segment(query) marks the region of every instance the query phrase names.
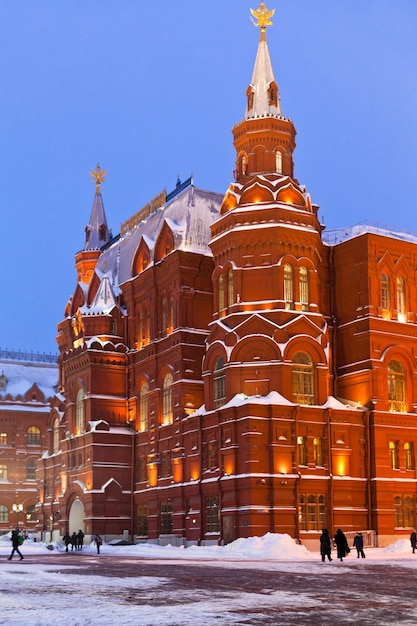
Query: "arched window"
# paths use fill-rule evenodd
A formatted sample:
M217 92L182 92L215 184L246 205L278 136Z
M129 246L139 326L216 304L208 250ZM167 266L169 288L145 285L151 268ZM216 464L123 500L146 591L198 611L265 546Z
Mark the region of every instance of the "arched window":
M228 311L230 311L230 309L234 302L234 289L233 276L233 272L231 268L228 273Z
M9 520L9 512L7 506L3 504L0 504L0 522L8 522Z
M213 400L214 408L218 408L224 404L226 400L226 380L224 368L224 359L220 357L216 361L214 365L213 376Z
M79 389L76 396L76 430L75 428L76 436L84 432L85 418L85 394L83 389Z
M6 481L8 478L8 469L6 464L0 464L0 480Z
M405 314L405 288L404 279L401 277L397 277L396 282L396 294L397 306L398 320L403 322L406 321Z
M301 308L304 312L308 310L309 300L309 291L308 276L308 272L306 267L303 266L299 268L299 280L300 298Z
M34 426L32 426L27 429L27 445L39 446L41 443L41 434L40 429Z
M294 309L294 295L293 272L293 267L287 262L284 266L284 295L285 309L290 310Z
M36 522L38 521L38 517L36 513L36 506L34 505L29 505L26 510L26 521L31 522Z
M169 372L165 377L163 381L162 396L162 424L166 425L173 423L172 397L172 389L173 377Z
M300 436L298 436L297 439L298 462L299 466L306 466L307 464L307 441L306 437Z
M293 357L292 374L292 397L294 402L301 404L314 404L314 388L313 365L312 361L308 354L300 352Z
M36 480L36 460L32 460L27 463L26 468L26 480Z
M404 368L400 362L395 359L388 364L388 403L389 411L396 412L406 412L405 377L405 372Z
M223 275L220 275L218 281L218 288L219 293L218 295L219 307L219 311L220 315L223 310L225 305L224 290L224 282Z
M390 306L390 285L389 278L386 274L382 274L381 279L381 306L383 310L389 310Z
M278 173L282 173L282 155L281 151L277 150L275 154L276 158L276 172Z
M404 462L406 470L414 470L415 468L414 447L414 443L412 442L406 442L404 445Z
M143 432L148 430L149 424L149 404L148 397L149 387L147 383L144 383L141 388L140 391L139 419L139 431Z
M57 417L54 421L53 425L53 429L52 436L53 437L52 446L53 454L54 454L58 453L59 449L60 440L59 421Z
M395 440L393 440L389 442L389 446L390 462L391 469L399 469L399 442Z

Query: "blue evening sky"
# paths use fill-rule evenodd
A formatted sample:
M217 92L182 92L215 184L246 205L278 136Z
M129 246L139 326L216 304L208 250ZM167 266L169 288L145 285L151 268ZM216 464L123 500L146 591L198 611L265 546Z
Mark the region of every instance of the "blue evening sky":
M75 286L74 254L84 246L84 227L88 223L95 189L88 173L99 163L108 173L102 191L109 226L118 234L120 225L163 189L173 190L178 173L184 181L192 172L196 187L224 193L232 179L234 160L231 129L245 115L245 91L251 78L259 36L249 17L249 7L257 8L259 1L243 0L118 0L0 0L0 131L1 141L0 200L2 242L0 256L2 283L0 348L55 352L56 325L63 317L65 305ZM292 119L298 132L294 174L321 207L319 214L329 230L367 220L417 231L417 1L413 0L268 0L267 7L277 9L267 37L284 115Z

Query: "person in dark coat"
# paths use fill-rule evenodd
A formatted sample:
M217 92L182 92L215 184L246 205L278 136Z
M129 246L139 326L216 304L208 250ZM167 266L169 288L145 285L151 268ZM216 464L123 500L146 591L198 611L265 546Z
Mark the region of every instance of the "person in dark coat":
M363 548L364 542L363 538L362 533L358 532L357 531L353 542L353 546L356 548L357 552L357 558L361 558L359 557L365 558L365 554Z
M71 545L72 543L71 551L75 550L73 549L77 550L77 545L78 541L77 539L77 535L74 530L71 536Z
M323 563L325 561L325 557L327 556L329 561L332 561L331 552L331 540L330 538L328 529L324 528L322 531L322 534L320 538L320 552Z
M69 546L71 543L71 537L68 532L66 532L63 538L64 543L66 547L66 552L70 551L69 550Z
M334 539L336 545L337 551L337 556L342 562L344 557L351 551L348 545L347 539L345 535L340 528L336 532Z
M84 537L84 534L81 529L80 529L77 535L77 539L78 539L77 543L78 547L78 550L82 550Z
M15 552L20 556L20 561L24 558L19 549L19 545L21 545L21 541L20 536L19 529L14 529L16 530L13 530L11 535L12 543L12 549L13 547L11 554L8 558L8 560L11 560Z
M417 547L417 536L416 531L414 528L410 536L410 541L412 549L412 553L414 554Z

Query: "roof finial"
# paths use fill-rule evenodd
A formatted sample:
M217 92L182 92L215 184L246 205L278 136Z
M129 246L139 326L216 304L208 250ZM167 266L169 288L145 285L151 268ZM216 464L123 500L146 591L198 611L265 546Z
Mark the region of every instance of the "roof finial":
M107 171L101 169L100 165L98 164L97 163L96 169L93 171L89 172L95 182L96 186L96 193L100 193L100 186L102 182L104 182L105 177L107 173Z
M261 39L265 38L266 27L274 24L270 18L275 14L275 9L269 11L266 6L262 0L257 10L250 9L251 13L255 19L251 18L253 23L257 28L259 25L261 32Z

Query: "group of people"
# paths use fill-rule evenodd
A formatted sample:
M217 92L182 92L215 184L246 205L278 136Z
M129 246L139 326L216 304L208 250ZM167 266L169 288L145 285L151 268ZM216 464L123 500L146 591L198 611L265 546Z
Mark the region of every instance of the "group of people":
M350 548L348 544L347 537L339 527L333 539L337 552L337 557L341 562L350 552ZM327 555L328 561L332 561L331 553L332 547L332 541L330 537L328 529L324 528L320 539L320 552L323 563ZM362 533L356 532L353 544L357 551L357 558L365 558L364 547L364 542Z
M78 551L82 550L84 539L84 534L81 529L77 533L73 532L71 536L67 531L63 538L67 553L69 551L69 547L71 544L71 551L75 550Z

